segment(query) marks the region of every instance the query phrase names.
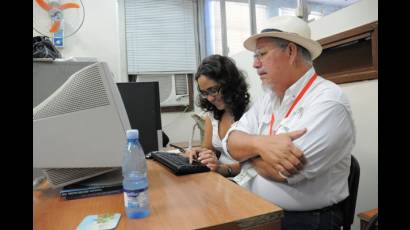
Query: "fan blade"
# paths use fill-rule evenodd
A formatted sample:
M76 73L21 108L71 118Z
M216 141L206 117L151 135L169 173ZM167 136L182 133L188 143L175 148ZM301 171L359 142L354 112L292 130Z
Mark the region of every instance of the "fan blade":
M36 1L40 7L47 11L49 11L52 7L43 0L36 0Z
M49 31L52 33L53 33L57 32L60 26L61 22L60 20L56 20L53 24Z
M59 9L63 10L69 8L80 8L80 5L76 3L65 3L67 4L63 4L58 7Z

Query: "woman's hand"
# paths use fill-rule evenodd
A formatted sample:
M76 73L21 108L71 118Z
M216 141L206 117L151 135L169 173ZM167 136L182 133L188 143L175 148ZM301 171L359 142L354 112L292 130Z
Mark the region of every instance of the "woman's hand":
M200 147L196 147L189 150L187 148L184 153L185 157L188 157L189 159L189 163L192 164L193 160L194 159L198 159L199 155L200 152L208 150L207 148Z
M219 166L219 162L218 160L215 152L211 150L207 149L204 149L198 153L198 160L203 164L207 166L212 171L217 171Z

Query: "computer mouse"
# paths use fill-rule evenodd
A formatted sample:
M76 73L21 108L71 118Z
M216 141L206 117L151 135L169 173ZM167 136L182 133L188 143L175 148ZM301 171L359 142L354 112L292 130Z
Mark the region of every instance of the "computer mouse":
M145 158L148 159L153 159L152 152L148 152L150 153L145 154Z

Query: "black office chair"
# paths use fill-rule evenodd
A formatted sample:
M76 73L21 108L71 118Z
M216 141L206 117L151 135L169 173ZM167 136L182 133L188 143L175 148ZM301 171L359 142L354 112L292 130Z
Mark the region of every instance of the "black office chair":
M165 132L163 130L162 133L162 137L163 147L166 147L167 146L169 142L169 138Z
M343 230L350 230L355 216L355 211L357 196L359 182L360 174L360 167L358 162L355 157L351 154L351 160L350 173L348 179L349 196L344 200L343 200L341 204L341 208L343 213L343 222L342 224Z

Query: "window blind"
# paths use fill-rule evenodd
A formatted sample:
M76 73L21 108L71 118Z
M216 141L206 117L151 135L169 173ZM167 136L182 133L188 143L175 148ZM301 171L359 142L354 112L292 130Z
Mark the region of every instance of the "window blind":
M125 0L125 23L127 50L128 74L136 74L156 72L195 72L197 61L195 38L194 12L194 3L190 0Z

